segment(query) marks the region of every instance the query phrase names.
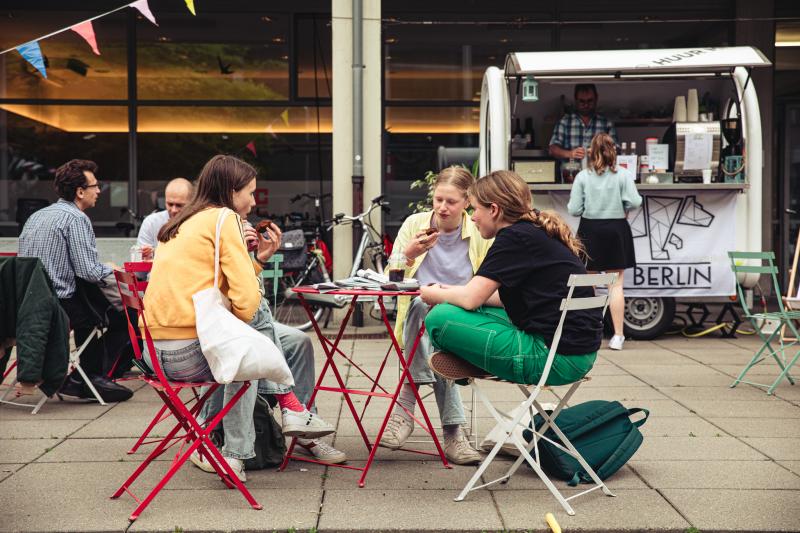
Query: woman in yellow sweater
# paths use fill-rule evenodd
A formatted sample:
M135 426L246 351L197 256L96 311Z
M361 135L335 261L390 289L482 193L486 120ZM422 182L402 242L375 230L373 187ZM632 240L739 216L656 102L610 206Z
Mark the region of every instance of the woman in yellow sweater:
M197 178L195 198L160 230L158 247L145 297L145 316L153 338L157 357L167 376L175 381L212 381L213 377L198 342L192 294L214 285L214 255L216 222L222 208L228 208L236 212L225 218L220 232L220 289L230 300L232 314L252 326L270 321L269 311L260 305L261 295L258 275L261 269L257 262L264 263L273 255L280 243L280 231L273 223L267 231L269 238L265 238L251 227L243 229L242 220L255 204L253 195L256 185L256 170L236 157L219 155L208 161ZM246 393L224 418L225 444L221 452L241 480L245 481L243 460L254 457L255 430L252 417L258 385L254 381ZM282 409L284 434L314 438L332 433L334 428L306 409L291 392L277 396ZM220 388L209 400L203 413L205 419L219 411L240 388L242 384L234 383ZM196 452L191 458L192 462L205 471L214 472L211 466ZM249 258L246 241L257 241L256 263Z

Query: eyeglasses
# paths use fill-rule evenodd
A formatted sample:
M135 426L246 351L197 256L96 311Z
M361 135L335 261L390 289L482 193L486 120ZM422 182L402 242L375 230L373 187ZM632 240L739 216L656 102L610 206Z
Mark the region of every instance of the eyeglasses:
M576 99L576 101L578 104L585 105L589 105L595 103L596 100L593 98L589 98L591 99Z
M98 181L94 184L81 186L81 188L86 189L87 189L91 188L96 187L99 191L101 187L101 183L102 182Z

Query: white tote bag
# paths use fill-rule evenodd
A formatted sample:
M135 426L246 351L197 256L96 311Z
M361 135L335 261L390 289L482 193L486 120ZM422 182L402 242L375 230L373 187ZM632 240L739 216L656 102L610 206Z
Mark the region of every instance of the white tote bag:
M196 315L196 327L201 349L217 382L227 384L236 381L246 381L265 378L271 381L290 386L294 385L292 374L281 351L272 340L232 314L230 301L219 289L219 276L220 236L222 224L228 215L234 214L231 210L223 208L217 220L216 228L214 261L215 265L214 285L210 288L199 291L192 296Z

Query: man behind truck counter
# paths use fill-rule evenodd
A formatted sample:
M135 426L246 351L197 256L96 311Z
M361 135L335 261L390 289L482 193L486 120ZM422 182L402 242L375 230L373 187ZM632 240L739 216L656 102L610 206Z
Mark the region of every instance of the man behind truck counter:
M613 123L604 116L596 112L598 97L597 89L594 84L577 84L574 91L575 111L564 115L556 125L549 146L549 152L552 157L562 160L574 159L581 160L586 156L586 147L590 146L593 137L598 133L609 133L616 145L617 141L616 131Z

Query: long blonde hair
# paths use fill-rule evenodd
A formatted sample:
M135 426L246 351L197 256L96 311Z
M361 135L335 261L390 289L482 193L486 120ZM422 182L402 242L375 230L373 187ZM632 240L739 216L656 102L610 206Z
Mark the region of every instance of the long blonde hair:
M617 158L616 144L610 135L606 133L597 133L591 141L589 167L598 175L603 173L607 169L612 172L616 172L616 156Z
M559 215L552 211L540 211L532 207L531 193L525 181L517 174L511 171L499 170L478 179L470 190L470 196L483 206L488 208L494 203L500 208L504 222L514 223L521 220L528 221L544 230L549 237L559 240L574 254L580 258L585 257L585 250L582 242L573 235L569 227Z

